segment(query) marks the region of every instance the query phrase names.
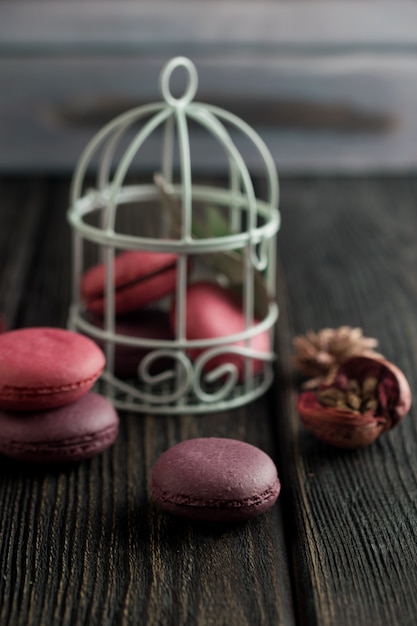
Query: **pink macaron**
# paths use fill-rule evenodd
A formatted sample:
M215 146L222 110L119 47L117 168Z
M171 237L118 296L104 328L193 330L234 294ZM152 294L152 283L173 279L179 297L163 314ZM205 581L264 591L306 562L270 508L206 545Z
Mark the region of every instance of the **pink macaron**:
M228 290L215 283L202 281L189 285L186 296L186 339L191 340L214 339L240 333L246 330L245 319L241 304L238 298ZM223 353L211 358L206 367L206 371L222 365L230 363L236 366L240 380L244 377L245 363L245 356L226 351L229 345L234 346L245 347L245 342L241 341L233 344L225 344ZM261 353L268 353L270 349L270 341L268 332L264 331L255 335L251 340L251 349ZM263 360L254 358L252 362L252 370L255 375L263 369ZM174 332L176 325L176 307L174 301L171 312L171 322ZM190 358L195 359L206 350L197 348L189 351Z
M186 440L170 448L161 455L153 467L151 478L151 494L156 504L165 511L188 519L209 522L239 522L248 520L264 513L274 505L280 492L280 485L275 464L267 454L255 446L235 439L210 437Z
M0 453L13 459L26 462L47 463L64 463L83 460L99 454L114 442L118 434L119 418L112 405L107 399L94 393L88 393L81 398L67 405L51 410L21 413L0 411Z
M115 296L115 314L122 314L137 310L174 292L176 286L177 266L177 255L172 253L165 253L146 251L125 251L115 257L114 268ZM88 269L82 277L80 288L82 297L86 307L89 311L102 315L105 308L105 295L106 269L104 263Z
M92 340L80 334L59 328L37 327L11 331L0 335L0 409L15 411L33 411L54 408L75 401L89 391L104 369L105 359L103 352Z

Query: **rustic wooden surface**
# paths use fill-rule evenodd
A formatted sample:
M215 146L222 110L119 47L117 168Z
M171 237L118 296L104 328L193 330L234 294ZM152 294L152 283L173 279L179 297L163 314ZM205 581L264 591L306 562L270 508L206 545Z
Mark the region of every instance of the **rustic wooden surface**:
M287 461L282 468L287 499L283 503L286 519L292 520L287 540L293 566L294 586L301 624L385 624L412 625L417 623L416 589L417 561L416 508L417 503L415 450L416 440L415 408L400 427L383 437L368 449L352 453L335 451L300 430L293 406L293 393L286 387L286 393L279 388L281 425L278 432ZM381 351L407 373L415 396L416 384L416 328L414 323L417 301L415 270L417 261L416 178L387 180L299 180L283 185L283 225L280 241L284 289L281 298L283 306L278 345L282 350L280 364L282 380L289 379L289 337L306 329L346 323L362 326L367 335L379 337Z
M281 312L278 326L276 379L271 393L248 407L216 415L165 417L121 415L121 433L111 451L71 468L38 469L0 460L0 626L68 625L109 626L115 624L250 626L256 625L357 626L414 626L417 622L417 433L415 408L397 429L385 435L368 449L355 452L338 451L319 442L301 428L294 407L298 382L291 367L291 342L294 335L312 329L343 324L360 325L368 335L379 337L381 351L405 371L415 394L417 387L417 277L417 178L365 179L286 178L282 180L282 229L279 235L278 296ZM272 455L279 468L283 489L277 505L266 515L245 525L216 528L181 522L157 511L148 497L148 484L152 464L163 450L182 439L201 435L231 436L258 445ZM69 294L69 231L65 219L68 196L68 179L4 178L0 180L0 308L12 328L39 324L65 326Z

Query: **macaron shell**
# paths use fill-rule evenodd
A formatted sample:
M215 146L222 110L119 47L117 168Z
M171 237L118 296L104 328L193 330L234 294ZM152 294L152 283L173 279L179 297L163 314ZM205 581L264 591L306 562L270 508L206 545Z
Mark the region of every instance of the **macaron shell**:
M188 340L213 339L243 332L246 330L245 318L239 301L231 292L215 283L205 282L190 284L187 290L186 303L186 336ZM207 369L212 369L230 362L236 366L240 380L244 377L245 357L227 351L227 345L224 346L225 353L212 358L207 364ZM255 335L251 340L251 348L261 353L266 353L270 351L270 341L268 332L264 331ZM263 369L263 361L259 359L252 359L252 370L255 375ZM189 351L190 358L195 359L204 352L204 349L193 349ZM171 313L171 323L175 330L176 320L176 310L174 302ZM242 341L231 345L244 347L246 342ZM255 325L258 320L254 320Z
M0 409L23 411L43 410L57 407L76 400L89 390L104 369L105 359L103 352L91 339L77 333L58 328L38 327L11 331L0 335Z
M117 289L115 293L114 303L116 313L120 315L140 309L158 300L171 293L175 290L177 273L175 268L167 268L162 272L140 281ZM86 302L86 308L90 311L94 313L103 315L105 308L105 299L101 296Z
M9 412L0 411L0 453L15 459L23 461L45 463L62 463L70 461L80 461L98 454L111 445L117 437L119 422L119 418L112 405L107 399L94 393L89 393L72 403L53 410L27 413Z
M145 306L150 303L158 300L171 293L175 290L177 272L176 267L177 255L170 253L164 253L144 251L128 251L120 254L115 258L114 267L115 297L115 309L117 314L127 313ZM105 293L106 269L104 263L88 269L81 281L80 290L87 309L94 313L103 314L105 305Z
M205 521L241 521L253 518L263 513L273 506L279 495L280 486L275 465L270 457L260 449L244 442L223 438L197 438L185 441L174 446L163 453L154 466L151 481L151 493L156 503L165 511L190 519Z

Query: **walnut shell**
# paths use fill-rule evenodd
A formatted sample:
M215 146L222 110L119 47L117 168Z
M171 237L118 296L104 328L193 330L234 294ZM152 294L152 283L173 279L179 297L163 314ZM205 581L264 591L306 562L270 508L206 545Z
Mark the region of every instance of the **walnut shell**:
M319 438L327 443L342 448L353 449L369 445L381 434L397 425L411 408L411 391L406 377L398 367L384 359L361 356L356 356L348 359L340 365L331 384L321 385L317 390L302 392L298 399L297 408L304 426L309 429Z

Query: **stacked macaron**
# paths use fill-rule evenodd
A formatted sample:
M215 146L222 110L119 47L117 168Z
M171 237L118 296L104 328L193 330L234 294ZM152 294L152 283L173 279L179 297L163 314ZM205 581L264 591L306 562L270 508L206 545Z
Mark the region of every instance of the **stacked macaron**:
M37 327L11 331L0 334L0 453L18 460L45 463L60 463L83 460L101 452L112 444L117 436L119 419L110 402L90 390L104 369L105 361L104 354L96 344L85 336L59 328Z
M176 336L177 320L177 308L175 297L177 278L177 254L142 251L124 251L114 258L114 298L116 322L116 333L138 338L171 340ZM241 302L230 290L220 286L214 281L193 281L190 276L185 300L186 324L186 339L191 340L210 340L242 333L247 329ZM81 295L91 320L99 327L103 327L102 319L105 311L105 296L106 274L105 266L101 264L88 269L81 280ZM149 350L120 345L116 345L115 362L115 375L125 377L136 374L138 363ZM239 379L243 379L245 368L245 357L238 351L227 351L227 346L223 352L216 355L205 365L205 371L230 363L235 364ZM270 341L268 331L253 335L250 348L262 354L270 351ZM171 297L170 313L157 309L159 302L167 296ZM252 370L255 375L262 370L263 363L262 359L252 359ZM196 348L188 352L188 356L193 360L200 356L205 350ZM232 347L244 348L245 341L236 342Z

